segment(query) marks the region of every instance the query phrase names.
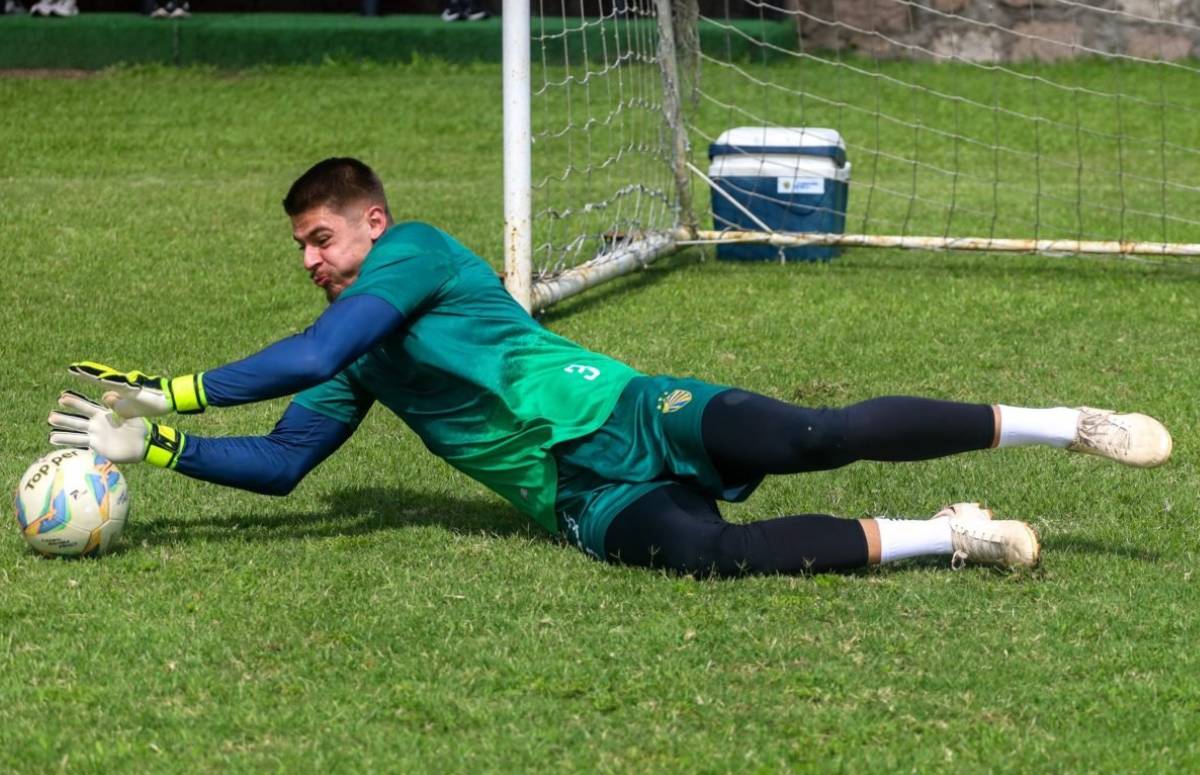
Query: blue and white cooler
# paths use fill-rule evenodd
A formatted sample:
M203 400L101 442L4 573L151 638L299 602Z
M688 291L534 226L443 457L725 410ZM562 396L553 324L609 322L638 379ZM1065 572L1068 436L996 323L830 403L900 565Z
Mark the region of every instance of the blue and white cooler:
M709 148L710 165L709 176L718 187L767 226L776 231L844 233L851 165L847 160L844 142L836 130L826 128L786 127L740 127L723 132ZM812 260L833 258L841 252L837 246L808 246L781 248L765 245L731 243L718 245L717 258L737 260L767 260L783 258L790 260ZM716 230L762 231L761 227L715 189L712 193L712 207Z

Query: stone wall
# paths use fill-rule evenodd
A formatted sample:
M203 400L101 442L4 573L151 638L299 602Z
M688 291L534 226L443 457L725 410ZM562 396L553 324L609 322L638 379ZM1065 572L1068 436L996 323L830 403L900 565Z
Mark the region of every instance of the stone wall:
M1057 0L789 0L789 9L800 12L797 17L801 45L807 48L854 50L873 56L930 58L955 57L974 62L1053 61L1102 53L1119 53L1152 60L1176 60L1200 55L1200 3L1195 0L1077 0L1068 4Z

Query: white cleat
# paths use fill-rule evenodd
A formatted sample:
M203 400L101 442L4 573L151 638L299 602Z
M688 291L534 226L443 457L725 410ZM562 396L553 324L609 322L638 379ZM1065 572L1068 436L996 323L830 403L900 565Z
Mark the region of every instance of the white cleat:
M1067 448L1073 451L1108 458L1127 465L1138 467L1152 467L1161 465L1167 461L1172 451L1172 440L1168 430L1157 420L1141 413L1117 414L1111 411L1080 407L1075 439Z
M57 0L57 2L52 3L49 9L49 14L58 17L67 18L77 16L79 12L77 5L76 0Z
M945 507L935 514L931 519L954 518L965 520L980 520L989 521L993 519L994 515L991 509L984 508L977 502L961 502Z
M994 565L1008 568L1036 566L1040 561L1040 544L1036 532L1026 523L1013 520L994 520L991 510L983 508L977 503L957 503L942 509L932 519L949 519L953 552L951 564L956 570L967 564Z

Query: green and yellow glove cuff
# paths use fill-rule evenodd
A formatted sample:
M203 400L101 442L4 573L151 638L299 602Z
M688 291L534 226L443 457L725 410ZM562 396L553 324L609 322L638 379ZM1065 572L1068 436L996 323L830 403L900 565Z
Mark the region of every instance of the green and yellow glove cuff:
M206 398L203 387L203 372L168 379L164 377L161 381L163 392L169 396L177 413L186 414L202 413L207 405Z
M149 422L143 418L147 428L145 461L160 468L174 469L178 459L186 445L186 435L173 428Z

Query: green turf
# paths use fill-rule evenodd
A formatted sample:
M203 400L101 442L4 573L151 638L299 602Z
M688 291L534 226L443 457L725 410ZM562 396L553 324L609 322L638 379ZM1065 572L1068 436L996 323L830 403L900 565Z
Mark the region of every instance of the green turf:
M124 466L135 500L120 552L92 562L46 561L31 554L11 527L0 547L0 771L788 771L1190 771L1200 767L1196 531L1200 368L1192 351L1200 316L1196 274L1125 264L1042 258L855 251L827 265L725 265L689 253L550 312L549 327L650 372L690 374L809 404L842 403L890 392L1039 405L1063 402L1135 408L1160 416L1176 434L1172 464L1146 472L1043 449L1007 450L910 465L858 464L836 472L770 480L750 502L727 511L737 521L799 511L926 516L946 502L973 498L1034 523L1044 538L1044 568L1017 576L920 564L845 576L700 582L599 564L545 539L502 502L428 455L399 421L376 410L353 440L284 500L237 493L141 466ZM364 156L388 181L395 212L443 225L492 260L501 251L499 69L417 66L211 72L139 69L76 80L0 79L0 204L6 281L0 287L0 338L8 367L0 373L0 477L11 483L46 447L44 417L67 380L64 364L85 357L171 374L212 367L304 327L323 306L301 269L278 203L289 182L312 161L337 152ZM203 435L266 433L285 404L277 402L175 419L177 427Z

